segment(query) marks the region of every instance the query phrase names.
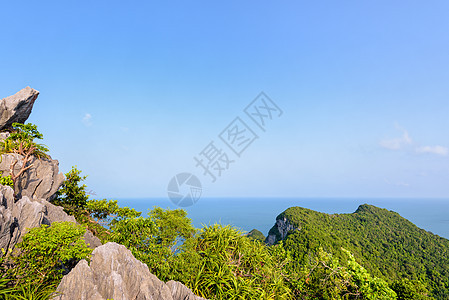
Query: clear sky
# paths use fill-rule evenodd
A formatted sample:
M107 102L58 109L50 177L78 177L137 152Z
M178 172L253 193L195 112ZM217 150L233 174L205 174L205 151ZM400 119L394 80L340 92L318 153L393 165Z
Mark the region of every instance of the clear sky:
M88 176L87 186L100 197L165 197L169 179L179 172L190 172L198 176L204 187L203 196L365 197L449 197L449 2L444 1L235 1L57 1L0 1L0 99L28 86L41 91L29 121L37 124L53 157L59 160L61 169L65 174L74 164ZM219 135L236 117L240 117L259 137L238 157L220 140ZM234 161L213 184L194 160L212 141ZM280 117L274 116L263 133L243 110L262 90L284 111Z

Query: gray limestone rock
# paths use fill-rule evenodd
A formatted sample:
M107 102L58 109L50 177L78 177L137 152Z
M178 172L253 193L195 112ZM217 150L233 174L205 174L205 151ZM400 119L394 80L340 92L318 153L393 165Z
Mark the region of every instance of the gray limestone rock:
M187 288L180 283L172 281L166 284L151 273L146 265L136 259L132 254L125 246L110 242L95 249L92 254L90 265L84 260L80 261L68 274L64 276L56 291L61 294L55 298L59 300L84 299L93 299L104 300L108 299L121 300L142 300L146 299L159 300L201 300L202 298L197 297Z
M39 159L35 157L32 157L28 164L33 166L26 171L18 180L18 190L20 191L17 196L19 198L26 196L33 200L42 199L50 200L62 184L64 180L64 175L59 172L59 162L50 158L43 158ZM10 175L10 169L12 164L17 161L14 170L14 174L18 173L23 164L23 156L17 154L9 153L1 155L0 166L0 171L3 172L3 176Z
M76 222L74 217L66 214L61 207L53 205L44 199L39 199L35 201L31 201L26 195L16 202L13 195L13 190L9 187L0 185L0 247L5 249L12 248L20 241L22 236L26 233L28 229L41 226L43 224L49 225L54 222ZM90 232L87 229L84 238L86 243L93 249L101 245L101 241Z
M0 130L9 129L14 122L20 123L24 123L28 118L32 110L33 105L39 94L39 92L29 87L26 87L15 94L11 96L4 98L0 100Z
M289 232L293 231L298 229L293 225L292 225L288 219L284 217L278 217L275 224L270 230L268 235L265 241L268 245L273 245L279 241L284 240Z
M44 205L38 202L32 201L27 197L25 197L15 202L12 189L9 187L0 185L0 198L1 202L0 209L0 248L8 249L13 247L20 241L22 236L31 228L37 227L44 223L46 208Z
M169 288L171 292L173 299L180 300L205 300L205 299L195 295L191 290L181 283L176 281L168 281L166 284Z

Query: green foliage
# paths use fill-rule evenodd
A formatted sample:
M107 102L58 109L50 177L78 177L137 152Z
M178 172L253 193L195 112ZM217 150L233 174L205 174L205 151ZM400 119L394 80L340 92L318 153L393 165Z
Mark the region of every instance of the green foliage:
M250 240L244 236L242 232L229 226L213 225L202 228L198 236L192 241L190 253L195 253L199 256L193 260L198 264L193 273L186 275L183 280L196 294L209 299L290 299L290 289L286 287L285 280L280 267L281 263L275 260L266 246L257 241Z
M34 285L36 284L26 284L10 288L3 290L0 283L0 299L11 300L46 300L51 299L58 294L55 290L56 290L57 286L56 284L48 285L40 284Z
M259 242L264 242L265 240L265 235L264 237L263 233L256 229L254 229L250 231L246 236L251 239L261 241Z
M14 267L8 270L8 277L15 280L15 285L32 284L51 284L60 279L64 268L71 268L79 260L89 257L91 250L87 246L82 237L85 232L85 227L69 222L55 222L50 226L44 225L29 230L24 236L22 242L16 245L19 255L10 257L12 263Z
M347 254L346 261L341 261L329 253L325 252L322 248L318 248L316 252L310 254L307 260L303 262L293 260L292 263L285 265L284 272L288 274L288 279L296 299L352 299L385 300L396 299L396 294L388 285L384 280L371 276L355 259L349 251L342 249L343 252Z
M115 220L125 218L132 218L139 217L142 213L135 210L127 207L120 207L117 202L117 200L110 200L104 199L102 200L87 200L86 207L87 211L92 217L102 221L113 218L111 219Z
M104 243L110 240L110 233L108 229L110 225L124 218L138 218L142 213L127 207L119 207L116 200L108 200L104 199L102 200L88 200L87 202L86 209L83 214L77 214L76 217L77 221L88 226L88 229L92 232Z
M63 206L68 213L72 215L76 215L78 213L83 213L87 205L88 195L86 191L86 185L80 183L88 177L86 176L80 176L81 171L76 168L76 166L73 166L70 172L65 174L66 178L61 187L57 192L57 197L52 201L55 205L59 205Z
M387 300L392 299L396 299L397 296L395 292L389 288L388 284L382 279L375 277L371 276L361 265L357 263L353 255L349 251L342 249L349 257L347 264L347 272L351 279L349 280L356 286L355 290L351 291L354 294L360 293L360 294L364 299L373 300L379 300L383 299Z
M63 270L68 270L74 266L80 259L88 258L91 252L85 243L82 237L85 231L85 227L69 222L55 222L50 226L44 225L29 230L24 236L22 242L16 245L16 250L12 252L3 250L3 254L0 258L0 299L48 299L54 292L63 274Z
M389 283L403 278L407 278L415 282L420 282L431 291L430 295L438 299L445 299L449 297L449 241L418 228L413 224L396 213L368 205L361 205L354 214L329 215L298 207L290 208L277 217L287 219L294 227L300 229L291 232L287 237L284 244L297 261L304 262L320 247L331 253L340 261L346 260L346 254L341 248L348 249L367 270L372 275L385 280ZM276 228L271 228L271 233L276 234Z
M10 286L10 284L11 280L7 278L0 278L0 298L1 300L6 299L6 297L16 292L17 289L13 287ZM4 258L3 260L0 256L0 264L3 264L4 262Z
M25 124L17 123L13 123L12 126L13 131L11 132L10 136L0 143L0 153L17 153L23 155L31 150L32 154L39 158L49 156L45 153L49 151L47 147L42 144L38 144L33 141L36 139L43 139L43 135L37 130L37 126L33 124L29 123Z
M186 212L180 209L172 210L165 210L156 207L148 213L148 217L142 217L130 216L112 220L110 224L111 235L110 240L124 245L131 250L135 257L147 264L151 271L162 280L167 280L171 278L175 256L178 252L178 247L180 247L186 239L192 237L195 231L191 224L191 220L186 217Z
M433 297L429 296L430 294L426 287L422 282L414 280L410 280L404 277L403 279L395 281L390 287L396 292L398 296L398 300L419 300L434 299Z
M14 189L14 184L12 179L10 175L6 176L1 176L0 179L0 185L9 186Z

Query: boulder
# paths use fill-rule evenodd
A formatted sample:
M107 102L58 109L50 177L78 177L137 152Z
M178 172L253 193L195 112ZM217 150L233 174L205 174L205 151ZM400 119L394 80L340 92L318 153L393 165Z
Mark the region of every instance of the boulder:
M24 197L18 201L14 202L13 190L9 187L0 185L0 197L1 201L0 210L0 248L8 249L13 247L18 243L29 228L37 227L46 222L45 219L46 207L42 204L38 202L32 201L27 197Z
M93 299L104 300L108 299L121 300L141 300L145 299L160 300L201 300L202 298L195 296L188 288L177 282L171 282L166 284L158 279L155 275L151 274L147 266L135 258L130 251L125 246L110 242L95 249L92 254L90 265L85 260L81 260L68 274L64 276L57 289L58 296L54 299L62 300L77 299Z
M26 87L15 94L11 96L4 98L0 100L0 130L9 129L14 122L20 123L24 123L28 118L32 110L33 105L39 94L39 92L29 87Z
M19 192L17 196L19 198L26 196L34 200L40 199L51 200L64 181L64 175L59 172L59 162L50 158L43 158L39 159L33 156L28 164L33 166L25 172L18 180L18 188ZM0 166L0 172L3 172L3 176L10 175L10 168L14 161L18 161L14 169L15 174L18 173L23 164L23 156L14 153L9 153L1 155Z
M29 228L39 227L43 224L49 225L54 222L71 222L76 223L75 218L66 214L61 207L53 205L44 199L33 201L26 196L15 202L12 188L0 185L0 247L5 249L12 248L21 241L21 237L26 233ZM84 238L86 243L93 249L101 244L100 240L89 231L87 229Z

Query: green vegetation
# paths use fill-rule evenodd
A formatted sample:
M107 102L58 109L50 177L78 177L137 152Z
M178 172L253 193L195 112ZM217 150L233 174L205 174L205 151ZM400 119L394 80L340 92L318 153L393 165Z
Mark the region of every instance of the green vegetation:
M151 272L163 281L176 280L185 284L197 294L210 299L395 299L396 294L383 279L372 275L358 263L352 254L339 248L341 257L334 256L333 252L321 250L314 252L309 252L307 258L301 257L286 243L268 247L259 240L264 239L262 232L255 230L245 236L240 230L227 226L215 225L207 226L198 231L193 227L184 210L165 210L155 207L145 216L133 209L118 206L117 201L109 200L89 200L81 181L85 179L76 168L71 170L64 186L70 186L71 197L67 189L61 190L60 197L67 199L59 202L71 213L91 228L95 225L104 229L96 232L101 238L103 242L112 241L125 245L137 259L147 264ZM70 201L79 198L86 199L84 201Z
M140 217L141 213L126 207L123 208L119 207L116 200L90 200L86 190L86 185L82 183L88 176L81 176L81 171L76 168L76 166L72 166L71 170L65 174L66 178L61 187L56 194L55 198L50 201L54 204L63 207L66 213L75 217L77 222L85 226L104 243L110 240L110 232L108 229L110 225L124 218Z
M14 184L12 179L10 175L6 176L1 176L0 179L0 185L9 186L12 188L14 188Z
M30 229L24 236L22 242L16 245L15 251L6 251L2 248L3 254L0 260L0 285L2 291L0 296L15 299L47 299L49 295L53 293L56 287L63 275L63 270L72 268L80 259L88 258L91 252L85 243L82 237L85 232L85 227L69 222L54 222L51 226L43 225L40 227Z
M191 242L184 253L179 257L183 259L190 258L189 262L193 263L191 258L196 258L192 272L186 276L176 279L181 280L197 294L208 299L290 299L292 290L287 286L281 266L283 261L279 261L271 253L270 249L258 241L253 241L245 237L242 232L229 226L213 225L202 228L199 233Z
M33 165L28 165L32 158L32 157L41 158L48 158L47 152L49 151L45 145L36 143L34 139L42 139L43 135L37 130L37 126L30 123L26 124L16 123L12 123L12 131L6 139L0 142L0 154L15 153L22 156L22 165L18 173L15 173L15 167L18 162L18 159L11 163L9 177L2 177L0 184L11 186L14 190L15 196L17 193L17 185L16 187L17 180Z
M259 242L264 242L266 238L263 234L263 233L256 229L254 229L250 231L246 236L251 239L261 241Z
M81 172L74 165L71 170L67 173L65 175L66 178L61 187L57 192L55 200L53 200L53 204L62 206L67 210L65 211L70 211L70 214L74 214L78 211L84 211L86 207L87 203L88 197L85 184L80 185L81 182L85 180L88 176L80 176Z
M33 124L29 123L25 124L17 123L12 123L12 131L9 137L7 137L4 141L0 142L0 154L9 153L17 153L24 156L28 154L31 154L39 158L43 157L47 157L48 148L42 144L35 143L33 139L43 139L43 135L37 130L37 126Z
M340 249L347 255L346 260L340 261L330 253L325 252L322 248L318 248L316 253L311 253L308 261L299 264L293 258L294 268L299 269L299 275L292 284L295 292L296 299L361 299L384 300L397 299L397 295L388 285L384 280L372 276L358 263L350 252L344 249ZM295 270L287 270L291 275Z
M425 232L395 213L367 205L360 206L355 214L341 215L328 215L297 207L291 208L282 213L278 218L285 218L298 229L289 233L286 239L272 246L267 246L262 242L265 238L260 231L254 230L246 234L231 226L211 225L198 230L193 227L184 209L166 210L156 207L149 211L147 215L127 207L120 207L115 200L89 200L80 170L73 167L53 202L64 207L65 211L74 216L81 225L66 223L53 223L51 227L44 226L30 230L21 244L17 245L20 256L10 253L1 257L0 295L22 295L22 299L47 299L54 291L62 275L62 270L70 270L81 258L88 258L90 252L81 238L86 227L104 242L113 241L124 245L162 281L175 280L182 282L198 295L210 299L371 299L432 299L430 291L438 299L445 299L446 295L449 241ZM270 233L279 236L274 226Z
M436 299L447 299L449 295L449 241L419 228L394 212L368 205L361 205L354 214L330 215L299 207L290 208L278 216L278 218L285 218L298 229L291 232L284 241L284 245L299 263L305 263L311 254L322 248L327 252L333 254L338 261L343 261L347 255L341 248L348 249L366 269L371 274L388 282L393 290L404 299L408 299L407 293L414 293L413 299L429 299L427 289ZM413 291L409 282L418 287ZM276 230L274 226L270 232L276 235ZM407 279L411 281L403 281Z

